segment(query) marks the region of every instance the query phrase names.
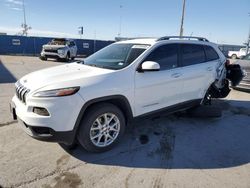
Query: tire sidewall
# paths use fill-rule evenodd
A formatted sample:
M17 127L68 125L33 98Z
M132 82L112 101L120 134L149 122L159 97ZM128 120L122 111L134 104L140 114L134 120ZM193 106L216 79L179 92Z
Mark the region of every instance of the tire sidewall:
M114 105L106 103L102 103L102 104L97 105L90 109L88 111L84 116L80 125L78 132L78 140L81 145L88 151L93 152L101 152L109 150L120 141L125 131L125 120L124 116L122 112L119 108ZM90 129L93 123L96 119L96 118L105 113L111 113L115 114L118 118L120 122L120 130L116 139L113 143L108 146L104 147L99 147L94 145L90 139Z

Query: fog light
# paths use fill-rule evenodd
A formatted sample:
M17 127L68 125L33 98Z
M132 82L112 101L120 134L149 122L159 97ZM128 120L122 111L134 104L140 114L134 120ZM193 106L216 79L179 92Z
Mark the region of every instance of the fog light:
M33 110L33 112L39 115L44 116L49 116L49 112L44 108L38 107L34 107Z

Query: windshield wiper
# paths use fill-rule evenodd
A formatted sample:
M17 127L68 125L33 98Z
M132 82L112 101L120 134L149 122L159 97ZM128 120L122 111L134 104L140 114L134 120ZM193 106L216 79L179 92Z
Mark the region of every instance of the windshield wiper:
M85 65L92 66L92 67L105 68L104 66L93 64L83 64Z

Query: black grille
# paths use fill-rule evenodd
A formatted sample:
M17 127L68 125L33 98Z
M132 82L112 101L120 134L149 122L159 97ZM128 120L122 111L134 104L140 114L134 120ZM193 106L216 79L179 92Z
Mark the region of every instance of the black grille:
M26 98L27 94L31 91L29 89L25 87L18 81L15 85L16 89L16 95L18 99L24 103L26 103Z
M45 49L44 51L46 52L57 53L57 50L53 49Z

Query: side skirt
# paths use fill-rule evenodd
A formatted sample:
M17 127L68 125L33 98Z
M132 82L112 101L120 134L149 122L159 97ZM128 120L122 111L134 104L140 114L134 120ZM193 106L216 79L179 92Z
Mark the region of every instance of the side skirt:
M142 118L158 116L163 114L164 112L164 115L171 114L176 112L181 111L197 106L201 104L202 100L203 99L197 99L193 100L187 101L180 103L176 104L171 106L154 111L144 114L134 117L134 120L137 120Z

